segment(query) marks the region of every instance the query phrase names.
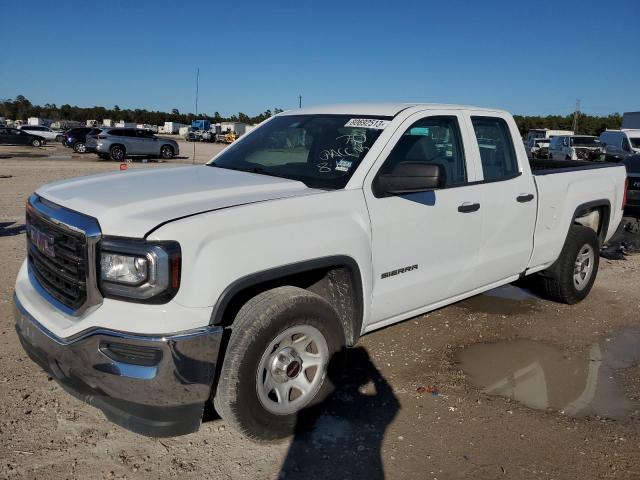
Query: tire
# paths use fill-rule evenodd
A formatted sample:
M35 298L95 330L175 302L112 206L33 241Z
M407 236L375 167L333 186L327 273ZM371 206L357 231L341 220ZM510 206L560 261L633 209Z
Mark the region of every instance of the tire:
M31 145L34 147L40 147L42 144L41 140L37 139L33 139L31 142Z
M163 145L160 150L160 157L163 159L168 160L173 158L175 153L173 147L169 145Z
M284 438L294 433L298 412L321 402L332 390L331 382L326 378L326 369L329 361L345 344L344 334L339 320L333 307L321 297L304 289L290 286L283 286L261 293L250 300L240 309L233 324L214 399L214 406L222 418L244 435L256 441L266 441ZM301 333L310 343L301 350L294 348L296 332ZM295 387L301 383L309 389L305 395ZM319 366L312 365L305 367L305 362L319 362ZM284 363L277 362L277 358L283 359ZM264 388L262 383L272 385Z
M86 151L86 145L84 142L78 141L73 144L73 150L77 153L85 153Z
M560 256L547 272L552 276L542 278L541 286L543 295L548 299L567 304L576 304L585 298L589 293L595 281L599 265L599 243L596 233L590 228L580 225L571 225ZM576 276L582 279L579 284ZM581 270L576 273L577 268Z
M126 158L126 151L124 147L120 145L115 145L110 148L110 158L115 161L124 161Z
M62 135L58 135L55 137L55 141L57 142L61 142L63 141L63 137Z

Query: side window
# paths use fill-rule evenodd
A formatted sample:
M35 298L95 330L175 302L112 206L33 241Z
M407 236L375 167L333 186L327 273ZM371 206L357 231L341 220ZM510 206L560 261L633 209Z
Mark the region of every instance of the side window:
M109 131L108 134L114 136L123 136L123 131L118 129L114 129Z
M148 130L137 130L137 136L140 138L145 138L150 139L154 138L154 133Z
M478 143L485 182L512 178L518 174L518 165L515 150L507 123L502 118L488 117L478 117L472 116L471 118L475 133Z
M423 118L417 121L408 128L400 138L380 169L379 174L391 174L396 166L401 162L407 161L441 165L445 180L445 186L455 186L467 183L466 162L462 145L460 131L457 118L452 116L435 116Z

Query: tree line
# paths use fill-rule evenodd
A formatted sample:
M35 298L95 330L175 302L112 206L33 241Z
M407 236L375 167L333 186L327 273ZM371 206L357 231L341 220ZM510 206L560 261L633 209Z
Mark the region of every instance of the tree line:
M110 109L103 107L80 107L67 104L59 106L47 103L43 106L34 105L22 95L18 95L14 100L8 99L0 101L0 116L16 120L25 120L29 117L49 118L55 120L73 120L78 121L111 119L117 121L122 120L131 122L160 125L167 121L188 124L197 119L206 119L214 123L230 121L252 124L260 123L267 118L282 111L278 107L273 111L267 110L255 116L249 116L242 112L228 117L221 116L219 112L209 115L204 113L196 115L192 113L180 113L178 109L174 109L170 112L152 111L144 109L122 109L117 105ZM542 128L572 130L574 114L565 115L531 116L514 115L520 133L524 136L530 128ZM576 134L598 135L606 129L617 129L621 128L622 118L620 114L616 113L605 116L593 116L579 112L578 117Z
M35 117L46 118L54 120L70 120L84 122L88 120L96 120L101 121L106 119L155 125L162 125L166 122L175 122L190 125L193 120L200 119L206 119L214 123L227 122L225 121L253 124L259 123L273 115L283 111L276 107L274 111L268 110L254 116L250 116L242 112L228 117L223 117L218 111L211 115L204 113L195 114L191 113L180 113L178 109L174 109L170 112L152 111L144 109L121 109L117 104L111 109L99 106L89 107L80 107L67 104L59 105L46 103L42 106L32 104L24 95L18 95L15 100L7 99L0 101L0 116L15 120L25 120L29 117Z

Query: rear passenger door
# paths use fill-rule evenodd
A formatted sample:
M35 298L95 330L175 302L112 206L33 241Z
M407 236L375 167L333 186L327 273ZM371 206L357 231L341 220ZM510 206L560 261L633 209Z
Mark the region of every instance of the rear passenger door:
M151 131L138 129L136 131L138 148L141 154L150 155L158 154L158 143L155 137Z
M515 123L509 116L498 113L494 115L469 113L467 118L476 137L475 151L469 154L479 156L482 171L482 191L481 210L483 218L482 234L479 238L479 250L478 263L474 274L476 286L482 287L521 273L526 269L533 247L533 238L537 209L537 193L526 155L520 143L513 140L520 136Z

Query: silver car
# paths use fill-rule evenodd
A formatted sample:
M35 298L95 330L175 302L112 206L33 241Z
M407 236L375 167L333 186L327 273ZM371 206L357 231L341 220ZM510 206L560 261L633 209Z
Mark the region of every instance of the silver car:
M102 158L110 158L116 161L123 161L125 158L133 156L146 156L167 159L171 159L179 154L179 146L174 140L158 137L152 132L148 130L129 128L103 128L99 133L91 135L87 135L86 144L87 151L96 153Z

